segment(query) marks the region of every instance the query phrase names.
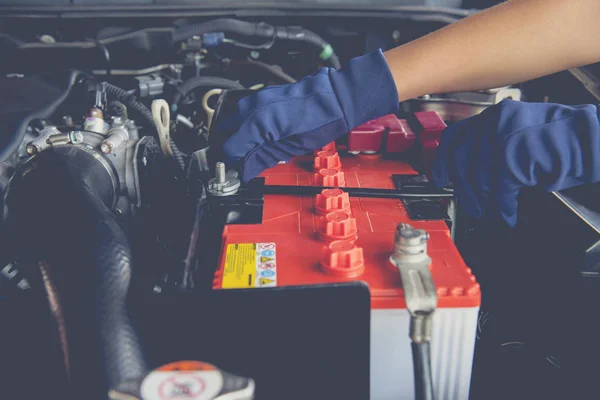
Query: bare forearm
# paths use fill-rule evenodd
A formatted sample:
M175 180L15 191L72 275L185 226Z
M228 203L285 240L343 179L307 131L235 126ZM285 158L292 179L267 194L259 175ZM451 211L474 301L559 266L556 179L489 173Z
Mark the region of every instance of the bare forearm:
M513 0L472 16L412 42L389 51L385 55L395 80L400 99L403 100L427 94L492 88L520 82L570 68L600 61L600 46L596 40L600 35L600 0Z

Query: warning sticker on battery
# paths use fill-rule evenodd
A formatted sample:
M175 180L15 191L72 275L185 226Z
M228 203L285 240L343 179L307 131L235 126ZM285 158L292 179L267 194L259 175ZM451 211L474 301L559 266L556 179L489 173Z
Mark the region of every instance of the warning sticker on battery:
M277 285L277 276L276 247L275 243L242 243L240 244L231 244L227 245L222 283L222 289L276 287Z

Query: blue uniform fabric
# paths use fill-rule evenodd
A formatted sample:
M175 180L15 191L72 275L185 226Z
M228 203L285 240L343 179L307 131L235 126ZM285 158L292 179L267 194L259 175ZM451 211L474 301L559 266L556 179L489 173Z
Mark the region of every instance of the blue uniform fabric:
M545 103L530 103L505 100L477 115L449 126L442 135L432 173L432 181L439 187L444 187L453 182L459 204L470 216L478 218L485 215L502 218L508 225L515 226L517 221L517 198L521 187L540 187L548 191L555 191L587 183L600 181L600 126L597 107L593 105L569 106Z
M379 116L397 112L399 103L395 84L382 52L378 51L353 59L342 69L322 68L317 72L295 83L269 87L240 100L235 113L215 127L217 131L232 134L222 147L228 162L240 170L241 179L245 182L281 161L287 161L294 156L305 154L317 149L345 134L353 128Z

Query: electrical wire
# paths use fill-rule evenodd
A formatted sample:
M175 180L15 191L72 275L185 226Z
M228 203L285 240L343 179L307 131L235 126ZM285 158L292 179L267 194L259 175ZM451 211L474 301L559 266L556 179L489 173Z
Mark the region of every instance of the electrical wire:
M391 11L391 15L400 18L418 21L438 22L450 24L481 11L476 9L471 9L467 10L458 8L429 6L395 6ZM173 33L175 41L185 40L189 31L189 25L178 28L168 27L155 27L145 28L126 33L113 36L107 38L99 39L98 42L105 45L133 38L150 33ZM9 34L0 32L0 38L9 42L21 49L48 48L92 48L97 46L96 42L84 41L62 42L49 43L37 42L27 42L17 38ZM324 15L322 10L320 15Z
M0 33L0 39L4 39L14 44L18 49L32 49L55 48L71 48L88 49L96 47L100 44L105 45L111 44L117 42L136 38L136 37L150 33L170 33L174 31L174 28L170 27L153 27L151 28L146 28L102 39L95 40L47 43L41 42L26 42L5 33Z
M420 343L414 343L413 341L412 346L413 362L415 386L415 400L434 400L431 364L430 345L428 342Z
M332 46L319 35L314 32L299 26L273 26L266 23L257 23L225 18L222 19L217 19L197 24L190 24L177 28L173 33L173 42L182 42L194 37L215 32L231 33L251 37L258 37L306 43L322 51L319 56L322 60L328 60L335 69L342 68L339 59Z
M273 66L260 61L251 59L250 58L245 62L248 64L253 65L266 71L277 77L283 81L287 83L293 83L297 82L297 80L280 69Z
M176 113L180 102L193 91L200 88L211 89L219 88L224 89L244 89L243 85L235 81L219 77L207 76L196 76L187 80L178 88L178 92L175 94L171 103L172 112Z
M275 41L274 37L269 41L265 43L258 45L254 45L241 42L236 40L225 38L224 40L223 38L223 43L231 44L231 45L242 48L254 50L269 49L274 45Z
M181 64L161 64L155 66L137 70L133 69L111 69L110 73L114 76L120 75L125 76L133 76L146 75L172 68L181 68L184 66ZM94 75L107 75L107 70L94 70L92 71Z

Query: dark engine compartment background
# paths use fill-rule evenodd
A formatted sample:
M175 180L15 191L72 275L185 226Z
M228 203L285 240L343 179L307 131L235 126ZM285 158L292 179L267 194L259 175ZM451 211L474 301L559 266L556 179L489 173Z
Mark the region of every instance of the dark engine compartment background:
M483 296L481 327L476 347L471 398L476 399L504 398L519 399L542 398L555 399L595 397L590 390L598 373L600 291L596 280L581 278L582 251L599 238L551 195L530 191L522 195L519 225L515 231L508 231L487 221L472 221L461 215L458 225L457 246L481 283ZM1 390L16 394L10 398L61 398L67 396L58 339L51 327L51 319L45 299L16 292L0 280L0 372ZM206 302L218 300L180 295L179 299L143 303L143 312L136 303L137 320L151 346L153 364L168 361L167 349L173 350L174 357L181 357L182 349L193 349L190 356L202 358L211 348L212 340L199 337L207 331L202 325L224 324L229 321ZM331 43L342 61L379 48L387 49L411 40L440 27L443 23L397 20L391 14L386 18L371 16L315 16L253 17L249 19L275 24L300 25L319 33ZM123 26L133 29L182 23L171 17L121 18L107 16L93 19L68 19L40 18L25 24L24 19L0 18L0 25L5 33L34 41L40 34L50 34L62 41L98 38L98 31L115 32ZM76 50L20 51L0 46L4 54L0 69L3 74L53 70L60 68L97 69L106 67L106 56L100 49ZM521 85L528 101L548 101L570 104L592 103L597 101L568 71ZM111 68L138 68L177 61L178 53L159 35L139 46L130 44L110 49ZM318 55L311 49L276 44L272 50L265 52L264 61L276 63L293 76L302 76L312 72ZM368 355L361 350L347 354L341 343L324 341L319 344L341 363L360 368L368 367ZM344 310L361 309L361 320L349 318L338 329L344 328L365 335L367 306L362 301ZM331 309L320 308L316 293L314 309L321 312L321 323L327 320L327 313L339 313L334 303ZM286 354L274 354L282 357L269 359L266 371L273 371ZM232 68L222 72L222 76L235 79L240 77L240 69ZM238 367L240 373L248 373L251 363ZM234 363L225 361L223 366L237 372ZM153 260L150 248L142 259ZM311 372L317 374L328 366L321 365ZM287 324L279 316L273 326ZM218 328L207 335L213 339L218 336ZM319 351L304 354L305 362ZM290 344L280 337L282 347ZM280 335L292 334L282 329ZM234 298L228 306L234 309ZM291 358L302 356L297 351ZM162 321L160 315L171 317ZM590 187L590 197L596 192Z

